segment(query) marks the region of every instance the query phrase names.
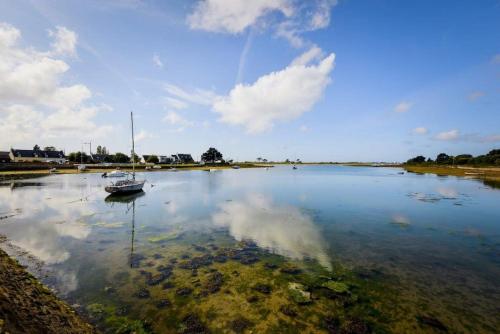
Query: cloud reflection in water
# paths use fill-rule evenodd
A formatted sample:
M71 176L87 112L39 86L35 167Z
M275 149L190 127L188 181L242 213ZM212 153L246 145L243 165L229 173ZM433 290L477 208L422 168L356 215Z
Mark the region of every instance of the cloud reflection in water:
M231 235L237 240L252 239L259 247L268 249L281 255L295 259L314 258L324 267L331 270L331 263L326 251L325 243L311 218L295 207L284 205L277 205L269 198L259 194L251 194L245 200L226 202L219 205L219 211L212 215L212 219L215 225L228 228Z

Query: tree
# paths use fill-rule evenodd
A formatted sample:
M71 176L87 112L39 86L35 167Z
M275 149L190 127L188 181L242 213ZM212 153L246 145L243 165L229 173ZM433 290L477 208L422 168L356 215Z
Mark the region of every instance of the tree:
M468 154L460 154L462 155L457 155L455 158L455 164L460 165L464 165L469 163L473 157L472 155Z
M56 151L56 148L53 146L48 146L44 148L44 151Z
M86 163L89 162L90 158L85 152L71 152L67 157L69 161L78 163L82 162Z
M102 148L99 144L96 149L96 154L97 154L101 155L102 153Z
M118 163L126 163L130 162L130 158L126 154L119 152L117 152L113 157L113 162Z
M261 156L260 158L259 156L257 159L258 162L261 162L262 160Z
M150 155L147 160L146 162L151 163L155 163L155 164L159 163L159 158L155 155Z
M133 156L134 157L134 161L135 163L139 163L141 159L140 158L135 152ZM132 160L132 153L130 159L129 163L130 162L134 162Z
M202 154L201 159L204 162L210 162L212 163L216 161L223 160L223 155L216 149L212 147L210 147L206 152Z
M493 150L492 150L486 155L491 156L500 156L500 149L495 149Z
M34 151L39 151L40 149L39 145L36 144L33 148Z
M285 163L290 163L290 161L291 160L287 159L286 158Z
M436 163L441 164L451 164L453 160L454 159L445 153L440 153L436 158Z
M420 156L417 156L408 160L407 163L408 164L417 164L422 163L426 161L426 158L424 156L418 155Z

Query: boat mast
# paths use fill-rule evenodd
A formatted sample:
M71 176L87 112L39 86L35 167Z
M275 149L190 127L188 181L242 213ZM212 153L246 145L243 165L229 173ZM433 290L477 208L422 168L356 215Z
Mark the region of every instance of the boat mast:
M133 172L133 180L135 180L135 152L134 135L134 128L133 119L133 115L132 110L130 114L131 116L131 120L132 138L132 154Z

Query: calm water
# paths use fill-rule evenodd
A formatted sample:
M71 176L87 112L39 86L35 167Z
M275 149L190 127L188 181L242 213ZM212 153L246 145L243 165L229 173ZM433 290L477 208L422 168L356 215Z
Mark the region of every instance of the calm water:
M107 181L98 174L62 175L17 182L0 186L0 233L8 238L0 246L29 266L30 270L106 332L132 328L155 332L195 332L205 328L214 332L317 332L338 330L389 332L476 332L493 333L500 325L500 191L487 187L478 181L430 175L398 174L399 169L328 166L302 166L296 171L287 166L264 169L225 170L211 173L201 171L159 172L138 175L146 178L145 194L119 199L107 199L103 188ZM342 285L328 289L328 282ZM297 290L306 300L297 299Z

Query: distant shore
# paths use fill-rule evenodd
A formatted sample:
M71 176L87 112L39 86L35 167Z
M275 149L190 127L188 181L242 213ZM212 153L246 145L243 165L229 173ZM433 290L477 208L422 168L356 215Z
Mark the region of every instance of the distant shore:
M500 188L500 167L483 167L461 166L441 166L433 165L425 166L407 165L402 166L406 171L414 173L419 173L423 174L427 173L439 175L453 176L457 176L478 179L483 180L484 183L492 186L496 188Z
M86 164L86 170L82 172L78 171L77 167L65 165L60 166L56 165L44 166L36 166L39 167L43 167L43 169L31 169L32 166L27 166L24 168L20 166L14 170L0 170L0 181L3 181L41 177L50 175L69 174L105 173L117 169L117 166L107 166ZM214 165L185 164L179 165L160 165L161 169L152 168L146 170L147 165L142 165L136 166L136 172L156 172L178 170L176 171L195 170L222 169L231 169L236 165L240 168L258 168L273 167L269 164L259 164L244 163L240 164ZM119 166L121 171L132 172L132 165L127 165L125 166ZM57 172L51 173L49 169L53 167L56 168Z

